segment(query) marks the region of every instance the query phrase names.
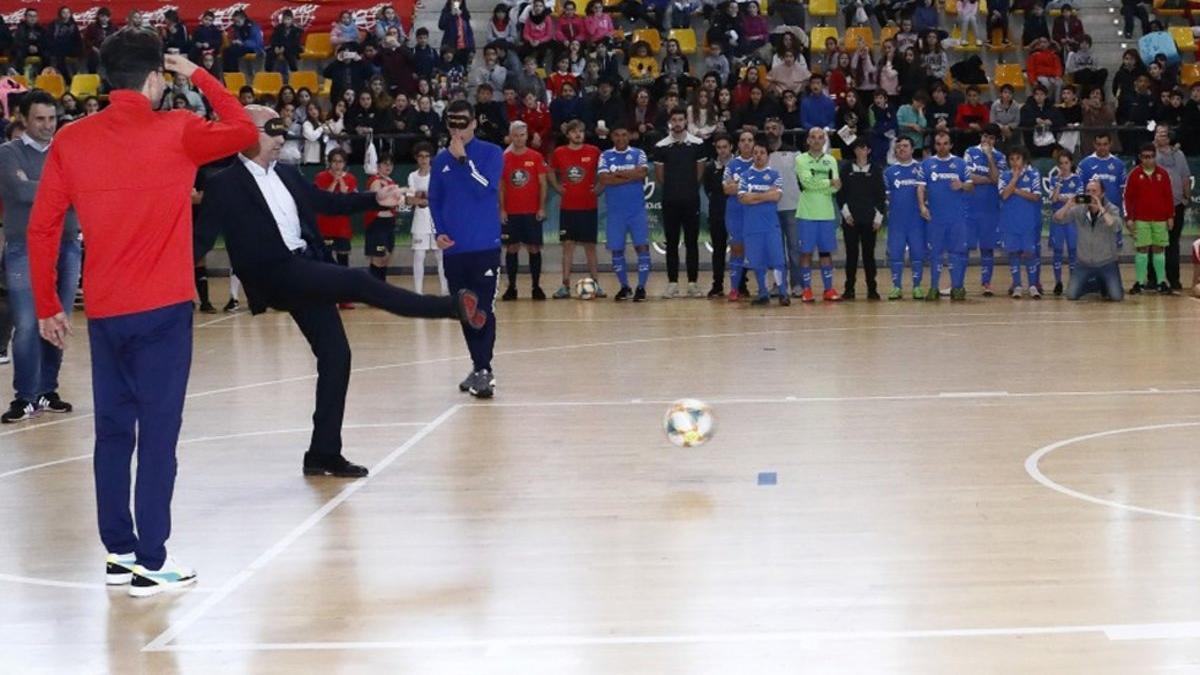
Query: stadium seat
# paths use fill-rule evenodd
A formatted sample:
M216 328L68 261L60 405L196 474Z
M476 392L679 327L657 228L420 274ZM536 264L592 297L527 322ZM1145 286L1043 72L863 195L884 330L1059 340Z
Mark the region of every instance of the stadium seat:
M660 33L654 29L637 29L632 32L630 39L630 45L640 41L648 44L651 51L651 55L656 55L660 53L662 46Z
M1169 31L1174 40L1177 47L1180 52L1193 52L1197 51L1196 42L1190 26L1171 26Z
M809 15L816 17L836 17L838 14L838 5L837 0L812 0L809 4Z
M846 49L852 51L857 49L859 40L864 41L868 48L874 48L874 34L871 27L848 27L844 34L843 39Z
M227 73L223 75L225 85L227 90L236 96L241 88L247 85L246 79L244 74L240 72Z
M1183 86L1190 87L1194 84L1200 81L1200 64L1196 63L1182 64L1180 75L1180 81Z
M679 44L681 52L686 55L691 55L696 53L697 49L697 43L695 31L691 29L673 29L669 31L668 38L676 40Z
M810 35L810 48L812 52L824 53L825 49L825 43L828 37L832 37L836 39L839 37L837 27L825 26L812 27Z
M34 87L45 91L49 93L55 98L61 98L67 89L66 84L62 75L56 73L40 74L34 81Z
M1006 84L1010 85L1017 90L1022 90L1026 87L1024 73L1021 64L1012 63L996 65L992 81L994 87L999 88Z
M980 52L981 44L979 40L980 36L976 36L973 28L969 30L968 34L969 40L964 41L959 28L957 25L952 28L951 38L959 42L952 47L952 50L961 53Z
M31 84L27 77L20 74L10 75L4 76L9 78L18 83L27 89L29 89Z
M307 34L305 38L304 49L300 58L306 60L325 60L331 58L333 54L333 50L329 33L321 33L315 32Z
M830 148L829 153L835 160L840 162L842 159L842 153L841 149L834 147L836 148Z
M78 99L82 99L91 96L98 96L101 82L99 75L82 73L75 75L72 79L70 86L70 93Z
M321 98L328 99L331 97L331 93L332 79L326 79L321 82L317 95Z
M1164 17L1183 16L1184 11L1182 8L1170 9L1165 8L1166 0L1153 0L1153 14L1158 17Z
M899 32L899 27L895 26L884 26L880 32L879 40L881 44L895 38L895 37Z
M988 46L991 52L996 53L1005 53L1015 50L1014 46L1011 42L1008 44L1004 44L1003 39L1003 30L1000 28L996 28L991 31Z
M314 95L318 92L319 86L318 77L316 71L303 70L290 73L288 84L294 89L298 91L302 88L306 88Z
M283 86L283 79L281 74L277 72L262 71L255 74L252 85L254 89L256 96L262 96L266 95L277 96L280 90Z

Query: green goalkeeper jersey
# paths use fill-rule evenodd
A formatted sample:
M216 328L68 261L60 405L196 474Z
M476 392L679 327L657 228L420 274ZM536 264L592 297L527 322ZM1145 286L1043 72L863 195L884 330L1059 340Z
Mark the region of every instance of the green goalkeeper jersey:
M838 162L828 152L815 159L810 152L805 152L797 156L795 167L801 189L796 215L798 219L824 221L836 220L833 194L837 191L832 184L833 180L839 178Z

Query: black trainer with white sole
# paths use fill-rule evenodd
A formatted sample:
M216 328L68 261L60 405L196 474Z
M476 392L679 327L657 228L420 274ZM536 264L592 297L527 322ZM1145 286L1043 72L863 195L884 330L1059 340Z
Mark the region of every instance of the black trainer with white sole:
M473 373L472 380L468 391L474 398L489 399L494 396L494 390L496 383L494 375L491 370L481 370Z
M19 399L14 399L10 404L9 410L0 415L0 423L9 424L32 419L40 415L40 411L36 403Z
M39 397L38 402L38 407L40 411L55 413L69 413L73 411L73 405L65 401L55 392L50 392Z
M134 553L120 554L114 554L110 553L107 557L106 562L106 584L111 586L127 584L131 582L134 568L136 565L136 557Z

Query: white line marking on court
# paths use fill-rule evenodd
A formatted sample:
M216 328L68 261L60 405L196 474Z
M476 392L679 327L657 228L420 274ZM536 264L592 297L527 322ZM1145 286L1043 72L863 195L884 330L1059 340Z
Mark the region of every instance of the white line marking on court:
M1180 422L1123 428L1072 437L1040 448L1029 456L1024 463L1025 470L1034 480L1046 487L1067 496L1094 504L1131 512L1196 522L1200 522L1200 515L1180 513L1136 506L1096 497L1062 485L1049 478L1040 470L1039 463L1048 454L1063 447L1077 443L1120 434L1167 429L1199 427L1200 422Z
M189 645L165 645L143 651L199 652L203 653L237 651L372 651L395 650L487 649L639 645L724 644L937 639L1103 634L1113 640L1163 639L1173 637L1193 637L1200 632L1200 622L1174 623L1029 626L914 630L808 631L791 631L646 635L612 635L592 636L582 635L385 641L234 643L209 643Z
M1009 396L1009 392L1005 391L977 391L975 392L941 392L937 395L942 398L980 398L1003 397Z
M178 621L171 624L160 634L144 647L142 651L160 651L205 614L239 588L258 571L272 562L275 558L323 520L330 513L383 472L389 466L454 415L463 406L456 403L423 427L404 443L396 448L370 469L369 475L351 483L235 576L226 582Z
M195 329L203 328L224 322L237 317L239 313L230 313L225 316L206 321L195 325Z

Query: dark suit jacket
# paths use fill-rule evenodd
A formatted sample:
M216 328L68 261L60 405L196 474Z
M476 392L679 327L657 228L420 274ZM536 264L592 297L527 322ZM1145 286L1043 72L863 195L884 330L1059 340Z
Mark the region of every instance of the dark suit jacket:
M269 280L273 267L289 261L295 254L287 248L269 207L253 176L240 160L208 178L195 229L195 259L200 260L213 246L218 233L223 235L233 270L243 283L251 311L259 314L279 298L271 298ZM374 193L336 194L320 190L306 180L295 167L276 163L275 170L295 201L308 257L328 262L329 258L316 225L316 215L348 215L377 208Z

